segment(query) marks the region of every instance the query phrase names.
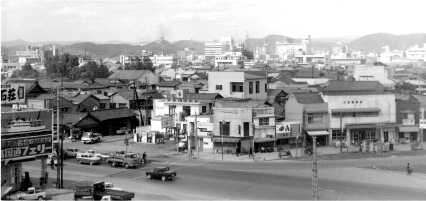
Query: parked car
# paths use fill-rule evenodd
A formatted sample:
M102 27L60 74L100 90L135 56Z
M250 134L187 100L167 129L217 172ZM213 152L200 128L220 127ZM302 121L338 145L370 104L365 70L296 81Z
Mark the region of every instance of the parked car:
M35 188L35 187L31 187L25 192L18 192L9 196L9 199L26 200L46 200L47 198L46 193Z
M84 144L89 144L101 142L102 140L101 134L97 133L89 132L84 132L82 137L81 140Z
M79 163L84 164L88 164L92 165L95 164L99 164L101 162L101 158L88 153L78 153L76 158Z
M77 154L79 150L80 149L74 148L68 148L64 150L64 158L76 158Z
M105 160L109 158L110 156L108 155L99 153L95 150L89 150L85 153L88 153L100 158L103 160Z
M188 146L186 141L180 141L178 144L178 151L185 151L186 150Z
M173 180L173 178L177 175L175 171L170 170L170 168L168 167L158 167L146 172L146 176L150 179L160 179L164 182L167 180Z

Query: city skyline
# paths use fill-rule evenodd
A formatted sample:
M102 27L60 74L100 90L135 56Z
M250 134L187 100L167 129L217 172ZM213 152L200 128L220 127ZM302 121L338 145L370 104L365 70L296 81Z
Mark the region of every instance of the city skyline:
M426 19L426 14L423 10L422 2L412 0L409 4L396 0L386 2L348 1L343 2L333 0L319 1L275 1L271 0L266 2L248 1L189 1L168 0L164 1L138 0L127 0L123 1L103 0L86 1L76 0L72 1L30 0L16 1L4 0L2 4L2 41L21 39L29 41L93 41L97 42L108 41L136 42L156 40L162 36L171 41L192 39L203 41L216 39L222 36L230 35L239 38L249 37L258 38L271 34L279 34L291 37L300 38L310 35L314 38L352 38L378 32L385 32L394 34L425 33L426 29L415 23L415 19Z

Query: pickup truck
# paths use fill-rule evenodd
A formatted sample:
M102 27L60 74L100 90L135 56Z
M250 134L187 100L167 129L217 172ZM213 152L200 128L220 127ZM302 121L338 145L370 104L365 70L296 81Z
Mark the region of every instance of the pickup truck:
M101 162L101 158L88 153L78 153L76 159L80 164L88 164L92 165L95 164L99 164Z
M103 160L107 159L111 156L104 154L102 154L98 152L95 150L88 150L86 153L93 155L102 159Z
M31 187L25 192L19 192L10 196L9 198L11 199L26 200L46 200L47 198L46 193L36 189L35 187Z
M101 134L97 133L89 132L84 132L83 135L82 139L81 137L81 142L83 142L85 144L89 144L101 142L102 140Z
M142 163L142 158L139 157L138 154L134 153L117 152L112 154L111 155L107 160L107 162L111 164L112 167L120 166L122 167L129 168L133 167L134 168L139 167Z
M160 179L164 182L167 180L173 180L173 178L177 175L175 171L170 170L170 168L168 167L158 167L146 172L146 176L150 179Z
M75 200L86 197L90 197L94 200L130 200L134 198L134 193L121 190L112 189L106 188L105 183L106 182L98 182L92 185L75 186L74 191L74 200Z

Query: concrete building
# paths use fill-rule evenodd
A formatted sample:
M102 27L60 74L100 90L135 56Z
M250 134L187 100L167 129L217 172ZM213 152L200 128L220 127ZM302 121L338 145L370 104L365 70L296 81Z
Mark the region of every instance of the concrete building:
M161 66L165 68L172 68L175 64L176 66L177 61L174 57L174 56L156 55L155 55L151 57L150 58L152 62L154 67L161 67Z
M37 47L34 47L28 46L26 50L18 51L16 51L16 55L18 58L18 63L22 64L29 63L41 63L42 61L42 54L41 50Z
M267 100L267 84L266 73L263 71L235 71L233 72L208 72L208 89L209 93L220 93L223 97L244 98L249 98L257 100Z
M426 62L426 43L424 43L422 48L420 45L416 45L409 48L405 51L407 59L418 61L421 61Z
M217 67L236 66L238 66L243 67L244 63L244 58L241 52L226 52L223 54L215 56L214 61L214 66Z
M215 56L222 55L225 51L225 46L223 43L219 42L216 42L212 41L210 42L205 42L204 47L204 54L206 58L206 59L211 58L215 59Z
M331 128L330 138L332 142L336 143L341 140L350 146L357 146L369 142L396 143L395 129L396 117L396 111L395 94L385 91L384 86L376 81L330 81L327 86L321 89L324 101L328 103L330 118L330 130Z
M409 95L410 96L404 96L396 98L396 110L397 114L396 115L398 127L398 143L405 144L420 141L421 134L419 126L419 122L421 114L420 107L420 103L418 99L413 96Z
M384 86L388 88L394 88L395 84L393 80L389 79L389 73L388 69L384 68L386 67L384 66L364 65L357 65L353 67L353 76L356 81L377 81L381 83Z

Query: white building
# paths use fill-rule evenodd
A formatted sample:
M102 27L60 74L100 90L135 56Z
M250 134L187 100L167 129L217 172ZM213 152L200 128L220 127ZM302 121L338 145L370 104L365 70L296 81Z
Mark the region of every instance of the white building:
M157 67L164 66L165 68L169 68L173 67L176 63L176 61L174 57L173 56L155 55L151 57L150 58L152 62L154 67Z
M214 58L216 56L221 55L223 54L225 50L225 46L224 44L220 42L216 42L212 41L213 42L205 42L204 49L204 53L205 57L209 57Z
M28 46L26 50L20 51L16 51L16 55L18 58L18 63L22 64L29 63L41 63L42 59L42 55L40 49L29 46Z
M335 81L329 81L328 86L322 89L322 96L324 101L328 103L330 118L331 141L337 142L341 140L345 142L349 145L357 146L365 141L374 142L384 142L395 143L396 137L395 127L396 119L396 109L395 94L391 93L385 91L383 85L376 81Z
M215 56L214 65L215 67L234 66L238 66L236 65L242 66L244 62L244 58L241 52L227 52L223 54Z
M363 65L355 65L353 69L353 76L355 80L360 81L377 81L379 82L386 87L391 88L393 88L395 84L393 80L389 79L389 71L383 66Z
M14 71L19 70L21 70L21 64L19 63L2 63L1 66L1 75L7 77L11 77Z
M426 62L426 42L425 44L424 42L423 47L421 47L418 45L413 46L407 49L406 51L406 55L407 59L419 61L423 61Z
M275 46L276 46L276 50L275 51L276 55L278 55L281 61L287 61L293 59L294 56L299 55L305 54L307 51L307 44L305 43L297 43L281 42L277 42Z

